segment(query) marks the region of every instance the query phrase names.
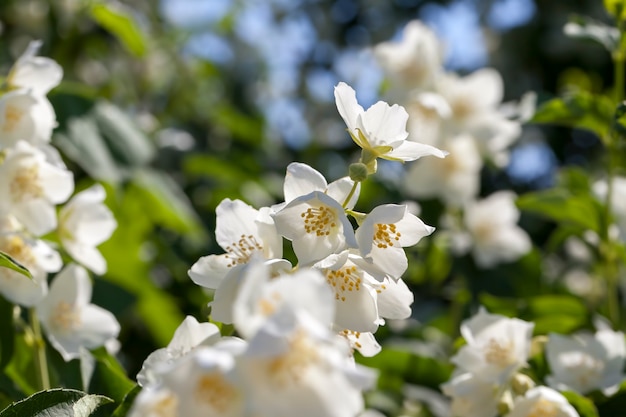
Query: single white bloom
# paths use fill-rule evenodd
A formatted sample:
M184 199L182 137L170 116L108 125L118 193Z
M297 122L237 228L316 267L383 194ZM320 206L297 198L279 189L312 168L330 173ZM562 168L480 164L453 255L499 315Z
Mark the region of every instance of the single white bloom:
M159 380L157 369L165 365L173 363L199 346L211 345L220 339L220 332L218 327L211 323L199 323L193 316L187 316L176 330L170 342L167 347L158 349L150 354L143 363L142 368L137 375L137 381L139 385L143 387L156 384Z
M405 92L409 89L430 87L435 78L442 70L443 47L433 31L419 21L413 20L406 25L403 31L401 42L384 42L375 46L374 53L379 63L390 77L392 82L392 89L401 89Z
M271 317L282 314L283 308L288 308L294 311L299 315L307 315L321 322L330 325L335 317L335 307L332 301L334 296L321 273L317 270L307 268L301 269L292 274L282 274L272 277L270 265L259 262L253 262L247 268L232 307L233 311L233 321L238 332L245 338L251 338L264 324Z
M6 253L30 271L32 279L5 267L0 267L0 294L13 303L29 307L36 305L45 295L48 291L47 276L49 272L58 272L62 266L61 256L45 242L27 237L21 230L21 226L14 217L9 216L0 219L0 251Z
M227 349L218 345L214 347L201 346L188 355L182 358L173 366L163 372L162 377L163 385L177 400L175 406L176 411L175 416L182 417L199 417L212 416L235 417L243 416L246 402L248 401L247 394L243 389L237 373L237 362L236 357L245 345L241 340L241 345L232 351L230 345Z
M363 357L373 357L381 351L382 347L376 340L372 332L360 332L344 329L338 332L339 335L347 340L351 348L358 351Z
M420 198L439 198L449 206L460 207L476 198L478 194L480 185L480 173L484 164L474 141L470 136L462 135L448 141L442 148L449 152L448 156L443 159L429 158L411 165L404 179L404 188L408 195Z
M120 325L112 313L98 306L91 304L92 286L88 273L84 268L76 264L69 264L54 278L47 295L36 307L37 314L53 347L58 351L66 361L80 357L80 348L92 349L102 346L112 338L116 338L120 330Z
M10 88L26 88L32 90L34 94L42 96L46 95L49 91L60 83L63 76L63 71L61 66L55 61L49 58L45 57L36 56L42 44L42 41L31 41L27 48L14 64L7 78L7 83Z
M494 314L489 314L482 308L477 314L462 323L460 332L467 342L451 360L456 365L462 370L473 373L478 378L490 383L503 384L507 382L517 370L526 365L530 350L530 345L534 324L515 318L509 318Z
M562 417L579 417L578 413L562 394L550 388L544 386L540 386L527 391L523 397L518 397L515 402L513 409L504 417L530 417L539 416Z
M500 392L502 387L495 383L482 380L472 373L460 372L457 370L452 376L450 380L441 386L443 393L451 398L451 417L463 417L467 416L476 417L496 417L498 414L497 408Z
M20 89L6 93L0 97L0 150L12 147L20 140L27 141L37 146L50 142L53 129L56 125L56 117L53 109L46 97L36 95L32 91L24 89Z
M432 146L412 141L407 141L408 133L406 129L408 114L402 106L396 105L390 106L386 102L380 101L373 105L366 111L358 104L355 91L349 86L342 82L335 87L335 97L338 110L348 128L350 134L355 143L368 153L370 158L380 158L398 161L412 161L424 156L432 155L441 158L445 157L446 153ZM366 165L371 161L363 161Z
M450 132L446 125L447 119L452 118L452 110L446 99L439 94L429 91L421 91L419 92L413 92L407 96L405 104L409 117L407 127L409 134L409 138L419 138L419 142L434 146L439 146L446 139Z
M293 248L300 264L307 265L322 259L333 253L337 253L348 247L356 247L356 241L353 228L344 211L342 205L331 197L319 191L315 191L292 200L273 217L279 234L292 242Z
M476 262L480 267L489 268L499 263L515 261L531 250L532 244L529 237L525 231L516 224L521 214L514 203L516 197L514 193L507 191L499 191L482 200L470 203L466 206L464 214L464 222L471 239L472 253Z
M105 273L107 268L106 261L96 247L105 241L111 236L117 225L112 213L103 202L106 196L104 188L98 184L77 194L60 210L59 215L58 233L63 246L74 259L95 273L101 275Z
M582 333L566 336L555 334L550 334L546 347L546 353L552 374L545 378L549 386L559 390L571 390L585 395L594 390L600 390L607 396L614 394L625 377L623 370L626 354L626 345L623 333L607 329L601 329L594 334Z
M366 217L356 232L356 237L361 255L365 258L372 258L373 266L389 277L397 279L405 272L408 266L408 262L403 248L417 244L422 238L431 234L436 229L425 224L416 216L408 212L407 206L389 204L376 207Z
M209 255L199 259L188 272L191 279L197 284L205 288L216 289L220 284L230 269L238 265L245 264L254 256L259 256L265 259L282 258L282 240L278 234L268 208L258 210L239 200L224 199L216 208L216 241L227 253L220 255Z
M57 224L55 205L65 202L73 192L74 186L73 176L70 171L55 166L47 162L45 154L26 142L21 141L6 152L6 158L0 167L0 214L12 214L31 232L36 235L42 235L54 229Z
M353 417L363 410L362 389L372 388L375 378L372 370L356 365L349 356L348 345L331 333L327 327L307 316L298 315L287 307L281 314L271 317L251 340L245 353L240 356L240 364L238 368L250 409L263 416L286 417L296 415L303 417Z

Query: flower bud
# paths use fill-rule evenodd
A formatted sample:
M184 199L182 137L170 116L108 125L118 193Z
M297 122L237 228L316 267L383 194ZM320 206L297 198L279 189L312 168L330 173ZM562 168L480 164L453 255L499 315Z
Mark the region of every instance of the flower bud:
M530 357L543 353L545 345L548 341L548 337L544 335L534 336L531 342L530 353Z
M506 389L503 393L498 402L497 406L498 414L503 416L509 413L513 407L513 397L510 391Z
M349 169L349 175L352 180L356 182L361 182L367 179L368 175L368 167L364 164L360 162L350 164Z
M535 387L535 383L529 376L524 374L518 373L513 378L511 382L511 386L513 390L513 392L519 395L523 395L530 389Z

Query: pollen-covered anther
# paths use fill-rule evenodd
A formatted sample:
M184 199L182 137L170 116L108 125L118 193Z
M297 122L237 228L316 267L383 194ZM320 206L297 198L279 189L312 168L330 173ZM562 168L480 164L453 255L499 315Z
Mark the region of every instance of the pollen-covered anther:
M17 171L16 175L14 175L10 182L10 192L14 201L18 202L27 199L33 199L43 196L43 189L39 180L39 168L36 164L23 168Z
M213 408L216 412L223 413L229 409L238 395L236 388L230 383L219 373L210 373L212 374L203 375L198 381L194 391L194 395L197 401L205 404Z
M235 243L225 248L228 253L224 256L231 261L227 265L227 267L232 267L238 264L244 264L248 262L254 253L263 251L263 247L256 239L253 235L246 235L242 234L239 240Z
M78 312L73 305L65 301L62 301L57 304L51 317L51 324L59 331L64 332L70 331L77 327L81 322L80 316Z
M560 415L559 410L557 406L551 402L545 399L541 398L533 405L527 417L555 417Z
M346 297L342 294L345 292L359 291L361 289L362 279L359 271L356 266L352 265L353 266L348 266L335 271L330 269L326 273L327 282L332 286L335 292L335 296L336 300L346 301Z
M328 236L333 229L337 227L337 217L335 213L331 208L322 205L318 207L310 207L304 212L300 214L304 222L304 228L307 233L315 234L317 236Z
M515 362L515 354L513 345L511 341L499 341L494 338L490 339L485 348L485 359L487 363L501 367L505 367Z
M375 225L375 231L374 235L373 240L377 247L383 249L394 246L394 242L400 241L401 233L397 231L397 228L395 224L381 224L379 223Z

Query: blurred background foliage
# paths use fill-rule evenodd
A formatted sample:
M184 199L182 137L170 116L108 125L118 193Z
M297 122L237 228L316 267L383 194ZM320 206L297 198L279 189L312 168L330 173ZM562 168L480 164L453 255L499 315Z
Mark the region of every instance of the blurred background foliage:
M385 81L370 52L372 45L398 37L406 22L420 17L447 43L447 68L464 74L484 66L496 67L504 77L506 100L518 100L526 91L536 91L541 102L571 88L603 93L612 83L611 58L600 46L567 38L561 28L574 13L608 21L601 2L592 0L439 0L129 0L120 2L89 0L3 0L0 4L0 71L4 75L32 38L44 40L41 53L58 61L65 70L64 82L49 94L60 122L53 139L74 172L79 189L98 181L107 185L109 204L121 226L102 249L110 268L105 276L96 278L94 302L111 310L122 323L121 361L132 378L149 352L166 344L186 313L206 320L210 297L190 281L186 271L200 256L223 251L214 243L215 207L224 198L240 198L257 207L281 201L284 170L291 161L307 162L333 180L344 175L357 153L334 106L333 87L339 80L352 84L365 108L376 101ZM526 212L520 222L531 234L538 249L514 264L480 271L469 257L455 259L430 238L408 252L411 262L405 278L416 294L413 321L381 328L376 337L390 349L363 362L384 369L379 390L369 400L382 409L409 408L434 396L415 384L434 389L450 377L449 357L461 319L480 302L491 311L537 321L537 333L549 329L567 332L591 324L586 300L569 294L560 282L547 279L543 252L553 250L548 239L554 224ZM522 192L550 187L557 181L577 182L576 166L592 171L602 165L600 141L590 132L559 127L528 126L512 151L511 163L505 169L483 168L482 195L507 187ZM382 164L379 174L365 184L358 208L365 212L377 204L404 200L397 188L400 164ZM422 216L427 223L437 225L442 206L434 201L422 202ZM557 167L572 168L557 179Z

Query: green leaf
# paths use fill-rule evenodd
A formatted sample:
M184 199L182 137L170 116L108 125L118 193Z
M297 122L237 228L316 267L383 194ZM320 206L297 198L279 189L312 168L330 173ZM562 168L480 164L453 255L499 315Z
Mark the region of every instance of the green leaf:
M15 329L13 323L13 312L14 306L2 297L0 297L0 323L4 323L0 327L0 373L10 361L13 355L15 339Z
M105 404L111 403L113 400L101 395L94 395L75 390L65 389L53 389L51 390L38 392L27 398L11 405L5 409L0 413L0 417L44 417L59 416L88 417L93 415L96 409Z
M604 6L608 13L614 17L618 19L623 18L624 12L626 9L626 0L603 0Z
M111 417L126 417L136 397L141 391L142 388L137 384L132 390L127 393L119 405L114 411Z
M526 194L518 198L517 205L520 209L538 214L546 217L560 224L571 225L587 230L599 232L601 225L601 210L598 202L589 195L572 195L569 191L561 189L553 189Z
M575 91L562 98L556 98L543 103L537 110L534 117L529 121L533 123L546 123L581 129L588 130L594 133L603 140L608 136L609 130L613 121L614 110L614 106L612 101L609 97L601 95L595 95L585 91Z
M152 160L156 152L154 145L139 127L120 109L116 106L106 101L99 101L93 108L92 113L97 124L100 130L111 149L118 160L131 167L143 166Z
M136 384L127 377L123 368L117 360L107 352L105 348L100 348L92 351L92 353L96 361L89 389L90 392L100 392L112 398L117 402L121 401L131 390L135 388Z
M127 50L136 56L140 57L146 54L146 42L143 35L133 17L131 11L120 3L106 3L97 2L91 6L89 13L93 20L106 30L115 36Z
M560 392L576 410L581 417L599 417L598 411L594 403L590 399L578 394L570 391Z
M0 252L0 267L5 267L13 270L31 279L33 278L31 274L26 267L23 266L9 255L1 251Z
M605 47L608 51L612 52L618 49L619 45L620 35L619 31L616 27L610 26L585 16L574 15L570 18L570 22L565 25L564 30L565 34L573 38L586 39L594 41Z

